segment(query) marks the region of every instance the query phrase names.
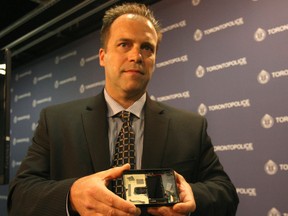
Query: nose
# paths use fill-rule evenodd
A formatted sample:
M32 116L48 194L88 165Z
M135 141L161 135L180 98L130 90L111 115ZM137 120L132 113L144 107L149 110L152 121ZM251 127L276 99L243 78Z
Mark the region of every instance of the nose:
M141 63L143 59L142 58L141 49L138 47L134 47L134 48L130 50L129 57L129 61L139 63Z

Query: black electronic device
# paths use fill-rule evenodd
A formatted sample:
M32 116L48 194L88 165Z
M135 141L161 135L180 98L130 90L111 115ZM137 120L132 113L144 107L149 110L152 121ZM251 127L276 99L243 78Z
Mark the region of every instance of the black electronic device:
M123 175L123 179L124 191L125 199L133 203L137 206L156 206L173 205L180 201L176 181L174 171L171 169L145 169L143 170L132 170L124 171Z

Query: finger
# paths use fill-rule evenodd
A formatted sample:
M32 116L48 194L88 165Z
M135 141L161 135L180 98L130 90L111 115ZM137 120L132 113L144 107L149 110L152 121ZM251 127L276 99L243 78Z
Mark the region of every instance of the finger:
M102 176L103 180L107 181L108 182L113 179L115 179L121 177L123 172L126 170L129 170L131 166L130 165L129 163L125 164L123 166L111 168L109 169L98 173L99 176Z
M193 212L194 210L194 206L193 208L194 204L193 206L194 203L189 201L189 202L182 203L178 203L173 206L173 211L177 212L177 213L185 215L186 214L189 212Z
M160 216L161 215L158 209L159 208L148 208L147 211L148 213L154 216Z
M104 203L97 203L97 205L95 205L93 209L90 209L87 211L91 214L89 215L116 215L120 216L122 215L124 216L131 215L135 216L140 215L141 212L136 207L134 208L127 208L119 209L108 205Z
M93 203L102 203L108 207L106 208L111 208L120 210L120 211L136 215L139 210L137 210L135 205L132 203L121 198L117 195L108 189L107 190L106 186L102 185L102 187L95 188L95 190L93 194L93 199L94 199ZM109 210L110 209L105 209L104 212L105 214L105 212ZM131 168L130 167L130 165L126 167ZM125 168L125 167L123 168L124 170Z
M190 196L191 194L192 196L192 191L191 187L188 183L183 176L175 172L175 177L176 175L178 189L180 189L180 193L183 192L191 192Z
M188 212L194 212L196 208L196 205L194 195L191 187L182 175L181 175L176 172L175 171L175 175L177 179L177 183L179 191L179 194L181 202L176 204L173 206L173 210L182 214L186 214Z
M172 207L171 207L161 206L163 207L152 208L148 208L148 210L147 210L149 214L151 214L155 216L183 216L186 214L183 214L173 211Z
M185 178L181 175L175 171L174 171L177 183L180 183L184 181L186 182Z
M95 215L95 213L99 213L105 215L137 215L137 210L135 205L121 198L108 189L102 184L103 185L99 185L88 191L88 193L80 199L78 199L78 209L77 207L78 212L84 215L91 215Z

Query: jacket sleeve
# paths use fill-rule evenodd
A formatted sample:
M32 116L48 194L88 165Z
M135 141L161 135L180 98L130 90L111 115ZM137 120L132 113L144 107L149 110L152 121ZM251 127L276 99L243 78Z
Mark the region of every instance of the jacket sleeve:
M210 216L231 216L236 215L236 212L239 201L237 193L235 188L233 184L228 176L224 170L220 162L218 157L214 151L210 138L207 134L207 123L204 118L204 121L201 138L202 139L198 170L197 173L196 180L194 183L190 183L195 198L196 204L196 211L190 215L197 216L203 215Z
M41 216L50 215L66 215L66 199L71 186L76 179L72 178L63 180L51 179L50 170L50 146L48 132L45 119L45 111L42 111L40 117L39 124L35 132L32 143L25 158L22 162L20 167L14 180L10 183L8 199L8 211L10 216L20 216L18 215L26 216L43 215Z

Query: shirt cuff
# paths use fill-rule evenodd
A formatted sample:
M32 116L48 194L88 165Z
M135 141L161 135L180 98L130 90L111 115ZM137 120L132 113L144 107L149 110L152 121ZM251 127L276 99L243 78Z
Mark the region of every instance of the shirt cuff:
M78 216L79 214L73 210L72 210L69 199L70 191L67 193L66 200L66 215L69 216Z

